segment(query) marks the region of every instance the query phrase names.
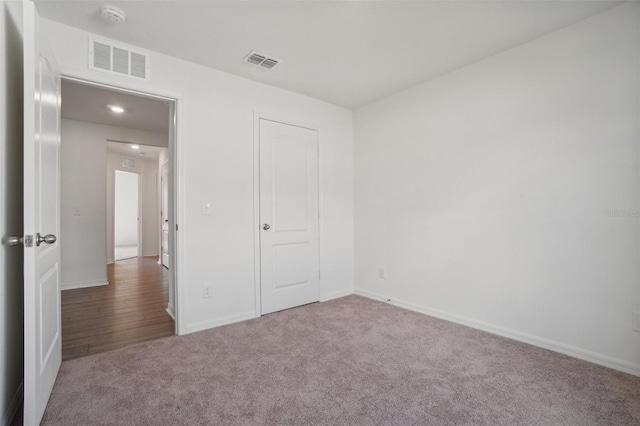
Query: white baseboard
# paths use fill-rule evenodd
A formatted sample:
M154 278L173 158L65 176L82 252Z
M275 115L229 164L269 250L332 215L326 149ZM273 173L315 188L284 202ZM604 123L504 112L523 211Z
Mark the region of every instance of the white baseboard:
M494 325L457 315L448 313L432 308L420 306L413 303L392 299L383 295L359 289L356 289L354 293L361 296L376 300L385 302L395 306L424 314L498 335L560 353L640 377L640 364L636 364L576 347L507 328Z
M21 382L12 399L6 411L3 415L1 420L0 425L5 426L9 426L22 402L23 398L23 387L24 383Z
M107 265L115 263L114 262L114 260L112 259L108 259L107 261Z
M176 320L175 316L175 312L174 307L173 305L169 304L166 309L166 311L171 317L174 321Z
M389 298L385 296L380 295L380 294L360 289L355 289L353 294L357 295L371 299L384 302L391 302Z
M347 291L343 291L331 293L320 297L320 302L324 302L335 299L347 296L354 294L354 290L345 290Z
M209 329L214 328L255 318L255 311L251 311L240 314L224 317L209 321L205 321L191 324L186 326L186 332L183 334L188 334Z
M107 285L110 283L106 280L97 280L93 281L74 282L70 283L61 283L61 290L67 290L85 288Z
M143 252L143 257L145 257L158 256L158 252Z

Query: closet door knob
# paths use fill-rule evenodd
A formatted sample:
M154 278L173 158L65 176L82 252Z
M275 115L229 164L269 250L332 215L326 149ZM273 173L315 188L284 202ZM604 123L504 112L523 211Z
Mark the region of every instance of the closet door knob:
M43 237L38 233L37 232L36 239L36 246L39 246L41 243L52 244L56 242L56 236L52 234L47 235Z

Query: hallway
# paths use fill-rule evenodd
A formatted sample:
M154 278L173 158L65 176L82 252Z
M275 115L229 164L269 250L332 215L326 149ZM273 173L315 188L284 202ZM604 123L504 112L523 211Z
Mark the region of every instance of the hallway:
M95 287L62 291L62 330L63 360L67 360L131 345L163 337L174 335L174 321L165 310L168 303L169 271L157 263L157 256L127 259L108 265L108 285Z

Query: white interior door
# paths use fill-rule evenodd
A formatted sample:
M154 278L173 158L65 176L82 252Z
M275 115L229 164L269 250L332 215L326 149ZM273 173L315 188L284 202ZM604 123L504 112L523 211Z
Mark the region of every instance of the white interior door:
M318 142L317 131L272 121L259 119L260 182L261 306L261 313L265 314L313 302L319 301L319 241Z
M168 163L166 163L162 166L161 173L161 221L162 225L161 232L161 262L164 267L169 268L169 176Z
M61 333L60 288L60 246L53 236L59 236L60 224L59 159L60 139L60 75L52 53L42 33L41 24L33 3L29 1L24 3L24 229L25 238L24 251L24 425L39 425L61 364ZM40 242L38 236L49 234L46 242ZM29 244L27 236L33 236L33 244Z

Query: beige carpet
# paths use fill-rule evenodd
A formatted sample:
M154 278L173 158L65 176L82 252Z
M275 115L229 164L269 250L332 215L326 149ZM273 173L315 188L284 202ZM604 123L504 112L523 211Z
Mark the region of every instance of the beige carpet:
M640 425L640 378L598 366L549 351L356 296L336 300L297 308L249 321L182 337L174 337L64 362L42 424L49 425L226 425L230 424L439 425Z

